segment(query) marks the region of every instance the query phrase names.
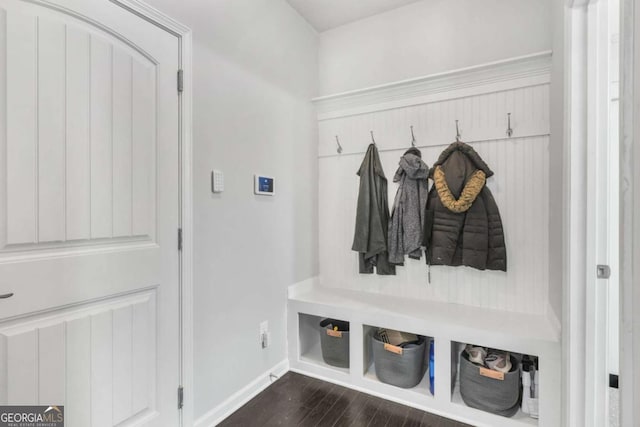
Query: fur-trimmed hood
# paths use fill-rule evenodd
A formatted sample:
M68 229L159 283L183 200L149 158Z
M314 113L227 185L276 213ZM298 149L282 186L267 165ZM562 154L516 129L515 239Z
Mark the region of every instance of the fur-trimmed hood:
M476 169L482 170L485 174L487 178L491 177L494 173L475 150L469 145L463 142L454 142L442 152L438 159L433 166L430 173L431 178L433 175L433 171L436 166L442 166L446 170L445 164L450 157L455 157L458 155L463 155L475 165Z
M465 185L477 170L481 170L485 174L485 178L491 177L494 173L474 149L469 145L463 142L454 142L442 152L430 171L429 177L433 180L436 167L440 166L445 175L448 186L455 197L459 197Z

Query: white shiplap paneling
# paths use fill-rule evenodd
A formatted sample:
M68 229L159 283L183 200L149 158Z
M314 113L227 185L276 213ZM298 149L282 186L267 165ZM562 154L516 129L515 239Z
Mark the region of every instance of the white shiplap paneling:
M319 123L319 145L320 273L322 286L377 293L421 300L431 300L525 313L545 314L548 306L548 255L550 250L560 251L549 247L549 84L538 82L498 91L493 90L494 84L485 91L478 85L466 96L460 96L459 89L449 98L441 93L437 101L419 104L409 102L403 107L401 99L395 101L399 107L370 111L357 106L357 99L345 114L334 114L324 108L321 113ZM508 260L508 272L480 271L464 267L431 266L431 284L427 284L427 269L424 258L419 261L407 259L404 267L397 267L397 276L359 275L357 254L351 251L359 182L356 174L370 140L369 131L373 129L389 185L389 205L393 203L397 185L391 182L400 157L410 145L412 125L426 164L431 166L445 147L455 139L455 119L459 120L462 139L470 143L496 173L487 182L498 204L504 225ZM507 113L511 113L512 138L506 137ZM339 136L343 151L341 155L336 154L335 134ZM342 99L341 104L351 104L349 100ZM358 109L363 113L351 114ZM411 98L411 93L402 95Z
M476 143L475 148L496 173L488 182L500 209L505 231L508 259L508 273L475 270L461 267L431 266L431 284L427 284L427 270L424 260L407 260L404 267L397 267L397 276L358 275L357 253L351 251L359 180L355 174L362 160L360 156L329 157L320 159L320 268L323 286L383 293L391 295L464 304L529 313L545 313L548 281L548 195L548 137L536 137ZM391 180L404 149L380 153L387 178ZM423 158L431 165L443 148L437 147L422 149ZM397 184L389 183L389 200L391 204L395 195Z

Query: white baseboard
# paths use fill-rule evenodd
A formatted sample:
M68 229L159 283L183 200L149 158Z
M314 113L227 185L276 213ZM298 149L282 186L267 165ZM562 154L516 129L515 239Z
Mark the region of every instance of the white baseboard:
M289 371L289 360L285 359L253 380L246 386L228 398L221 404L206 413L195 421L194 427L212 427L217 425L265 389L271 384L270 373L280 377Z

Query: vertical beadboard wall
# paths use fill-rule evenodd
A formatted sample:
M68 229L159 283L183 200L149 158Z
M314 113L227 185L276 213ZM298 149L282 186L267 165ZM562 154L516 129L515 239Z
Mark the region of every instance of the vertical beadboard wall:
M317 99L319 123L319 163L320 273L322 286L386 294L415 299L432 300L511 311L542 314L548 312L549 252L560 248L549 248L549 53L535 55L371 89ZM370 140L369 132L373 130L389 185L389 204L391 208L397 187L392 181L400 157L410 145L412 125L425 162L431 166L448 144L455 140L455 119L459 121L462 140L471 144L496 174L486 182L498 203L504 226L508 258L508 272L480 271L464 267L431 266L431 283L427 283L427 268L424 260L407 259L404 267L397 267L397 276L359 275L357 254L351 250L353 236L359 180L356 174ZM506 137L507 113L511 113L512 137ZM342 155L336 152L336 134L343 148Z

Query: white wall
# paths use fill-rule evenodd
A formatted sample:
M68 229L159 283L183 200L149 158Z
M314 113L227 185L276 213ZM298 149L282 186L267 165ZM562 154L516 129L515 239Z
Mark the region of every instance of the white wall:
M326 95L475 65L551 49L550 0L424 0L410 5L325 32L320 35L319 61L320 65L320 94Z
M313 107L309 101L317 92L317 34L284 0L147 0L154 6L192 28L194 36L194 114L195 306L195 418L202 416L259 375L286 358L286 286L317 274L317 128ZM256 172L275 176L277 194L274 198L253 196L253 176ZM210 171L215 168L225 172L225 192L216 196L210 192ZM258 340L259 322L268 319L272 335L272 346L266 350L259 349Z
M552 31L552 46L553 54L552 59L550 109L550 158L549 201L550 205L549 218L549 245L559 250L549 252L549 297L550 307L557 319L562 319L563 277L564 260L563 241L563 225L564 213L563 204L564 168L565 132L564 119L565 103L564 67L565 13L565 1L549 0L551 9Z

